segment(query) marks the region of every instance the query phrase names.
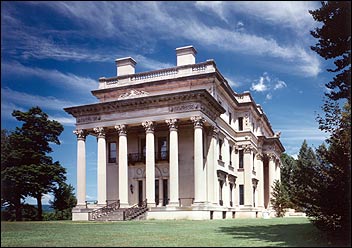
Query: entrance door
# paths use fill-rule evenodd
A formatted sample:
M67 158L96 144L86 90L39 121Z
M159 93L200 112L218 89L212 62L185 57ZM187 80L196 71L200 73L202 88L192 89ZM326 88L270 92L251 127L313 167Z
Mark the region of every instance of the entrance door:
M168 203L168 179L163 179L163 206L166 206Z
M138 205L141 206L143 201L143 182L144 181L140 180L138 182Z

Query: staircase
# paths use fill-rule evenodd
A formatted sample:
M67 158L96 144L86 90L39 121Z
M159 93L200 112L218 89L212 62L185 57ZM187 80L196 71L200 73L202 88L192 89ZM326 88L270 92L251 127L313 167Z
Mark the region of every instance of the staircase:
M89 213L89 220L92 221L118 221L135 220L139 220L146 219L146 212L148 211L147 204L147 200L143 201L141 205L136 204L129 208L120 208L120 202L118 201L112 203L104 207L94 210L93 211Z

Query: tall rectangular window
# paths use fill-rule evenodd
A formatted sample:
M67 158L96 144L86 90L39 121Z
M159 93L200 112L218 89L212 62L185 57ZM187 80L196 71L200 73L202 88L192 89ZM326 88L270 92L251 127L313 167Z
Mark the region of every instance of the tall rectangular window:
M144 138L143 137L140 141L140 158L141 160L145 159L146 155L146 139Z
M238 120L238 130L241 131L243 130L243 117L239 117Z
M243 168L243 158L244 160L243 150L239 150L239 168Z
M220 138L219 140L219 160L222 160L222 146L223 142Z
M244 185L239 185L239 205L244 205Z
M230 160L229 158L229 164L232 165L232 151L233 149L231 145L229 147L229 156Z
M111 163L115 163L116 161L116 157L117 153L116 148L116 142L111 142L109 143L108 158L108 162Z
M232 118L232 114L233 113L229 112L229 123L231 126Z
M157 159L160 160L167 160L168 158L167 142L167 138L165 137L159 137L158 140L158 150Z

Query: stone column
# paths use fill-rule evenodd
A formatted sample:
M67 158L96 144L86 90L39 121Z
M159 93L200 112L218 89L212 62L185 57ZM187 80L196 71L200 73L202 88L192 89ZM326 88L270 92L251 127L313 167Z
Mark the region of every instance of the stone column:
M281 182L281 171L280 162L278 159L276 166L277 164L276 171L276 179Z
M257 166L256 170L258 181L257 189L258 199L258 204L257 202L258 207L264 207L264 172L263 159L263 155L259 153L256 156L256 160L257 160L256 164Z
M206 199L206 175L204 166L203 155L203 126L205 119L200 116L194 116L190 118L194 125L194 181L195 185L194 192L194 199L195 197L194 203L197 204L201 203L205 203Z
M170 120L165 120L165 121L169 127L170 134L169 141L170 145L169 152L169 174L170 196L170 201L168 205L173 206L178 206L179 204L179 178L178 149L178 128L177 124L178 120L176 119L168 119Z
M79 129L81 130L76 130L72 132L77 135L77 206L85 206L86 196L86 153L85 142L86 136L87 134L85 130Z
M154 136L154 123L151 121L146 121L142 123L142 125L145 129L146 133L146 196L148 207L155 207L155 157Z
M217 158L214 156L216 156L216 152L215 150L216 148L219 129L216 127L211 127L211 129L209 133L210 138L210 142L207 157L207 188L208 186L207 193L207 198L208 202L215 204L217 204L216 197L215 185L217 185L218 181L216 171Z
M119 194L120 206L121 208L125 208L129 206L128 197L129 186L128 183L128 161L127 134L126 125L121 124L123 125L116 125L115 128L118 131L119 135L119 165L118 163L119 169L119 179L118 183L119 187Z
M106 181L106 150L105 131L103 127L96 127L98 128L94 128L94 130L97 134L98 135L97 140L98 144L97 151L98 149L97 160L98 167L97 170L97 187L98 205L106 205L106 198L107 196L106 191L107 193L106 186L107 188Z
M272 194L273 190L272 187L274 183L275 177L275 162L276 158L274 154L269 154L269 171L268 175L269 187L269 195L268 206L270 206L270 199L272 198Z
M246 147L245 149L244 147L244 206L245 206L249 207L253 205L253 197L252 178L252 171L253 167L252 150L250 147Z

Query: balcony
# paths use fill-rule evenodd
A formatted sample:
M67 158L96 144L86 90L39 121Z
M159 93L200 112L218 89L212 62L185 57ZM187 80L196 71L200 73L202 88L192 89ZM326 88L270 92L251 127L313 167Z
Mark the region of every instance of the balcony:
M128 163L132 165L133 165L136 163L145 163L146 159L146 154L142 153L129 153L128 156ZM169 161L169 151L167 150L168 151L163 151L155 152L155 162L164 161Z

